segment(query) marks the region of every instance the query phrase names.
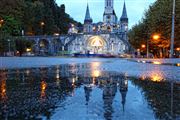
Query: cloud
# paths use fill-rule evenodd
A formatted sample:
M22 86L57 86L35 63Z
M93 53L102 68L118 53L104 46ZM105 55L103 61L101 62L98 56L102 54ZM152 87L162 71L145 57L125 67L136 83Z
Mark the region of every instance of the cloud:
M148 6L154 2L156 1L154 0L126 0L127 14L128 12L129 21L129 25L130 27L136 23L140 20L142 19L144 12L148 7ZM56 1L59 5L61 4L65 4L66 8L66 12L72 17L76 20L82 23L83 23L85 15L86 8L87 4L87 0L56 0ZM90 9L90 13L92 18L94 22L98 22L103 20L104 5L104 1L106 0L88 0L89 5ZM123 6L124 0L114 0L114 8L117 15L118 19L121 17Z

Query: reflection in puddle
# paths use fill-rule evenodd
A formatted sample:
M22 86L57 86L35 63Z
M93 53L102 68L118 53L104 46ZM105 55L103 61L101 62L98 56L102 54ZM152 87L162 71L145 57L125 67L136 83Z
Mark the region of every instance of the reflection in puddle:
M155 67L155 69L151 71L147 71L143 74L142 74L140 78L143 80L149 79L150 80L154 82L162 82L166 80L165 75L164 75L162 70L159 69L159 67Z
M44 99L46 95L45 91L47 86L46 82L42 81L41 84L41 99Z
M176 83L163 82L164 78L161 72L155 71L150 74L151 81L145 80L145 76L143 81L133 78L128 78L126 75L113 72L105 72L98 69L102 63L96 62L88 64L76 64L64 65L46 68L40 68L16 70L0 71L0 119L49 119L104 119L108 120L115 119L133 120L146 119L146 118L153 119L177 119L180 115L180 95L180 85Z
M157 71L154 71L150 73L150 79L155 82L160 82L164 80L163 74L161 72Z

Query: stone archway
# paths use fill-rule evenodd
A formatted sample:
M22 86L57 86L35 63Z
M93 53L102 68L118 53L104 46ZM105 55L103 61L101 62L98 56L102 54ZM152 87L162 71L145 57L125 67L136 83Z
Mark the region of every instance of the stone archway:
M48 40L44 39L41 39L39 42L39 54L44 55L49 53L49 49L50 45Z
M59 51L61 47L61 43L60 43L59 39L53 39L51 42L54 54L57 54Z
M105 39L100 36L94 36L90 37L87 41L87 51L88 49L89 53L94 54L103 54L107 52L107 44L105 40Z

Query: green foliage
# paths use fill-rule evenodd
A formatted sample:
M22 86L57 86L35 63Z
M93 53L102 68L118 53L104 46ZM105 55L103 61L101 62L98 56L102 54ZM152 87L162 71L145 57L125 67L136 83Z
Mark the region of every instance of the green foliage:
M69 24L73 23L79 26L82 26L82 24L77 22L70 17L66 12L65 14L65 5L58 6L55 1L56 0L0 0L0 20L4 20L0 22L0 54L3 54L3 52L8 52L8 39L11 39L11 50L13 51L17 50L21 54L26 51L25 50L27 46L28 47L32 46L32 43L30 43L25 40L21 37L16 38L18 37L16 36L21 36L22 32L23 29L26 36L27 35L40 35L44 34L48 35L52 35L55 33L65 34L68 32ZM40 25L43 21L44 25Z
M13 38L6 34L2 33L0 33L0 55L4 54L2 53L4 52L8 52L9 50L9 46L10 48L10 50L13 51L15 50L15 46ZM9 40L11 41L8 41ZM10 46L9 45L10 43Z
M15 42L16 50L19 51L20 55L20 56L25 52L26 52L27 47L28 48L32 48L33 43L32 42L27 40L22 37L17 37L16 39L15 37Z
M15 36L20 35L22 30L24 30L26 35L39 35L46 34L51 35L55 33L59 33L63 34L67 33L70 22L71 23L77 24L81 26L81 24L75 21L66 13L65 12L65 5L58 6L55 1L56 0L1 0L0 9L0 18L1 18L5 21L4 24L5 25L3 31L13 36ZM40 23L42 22L46 23L43 27Z
M2 26L1 31L1 32L8 33L10 35L14 35L14 36L22 34L21 33L20 29L21 27L20 28L21 24L20 21L16 20L14 17L10 16L4 16L3 18L5 22Z
M150 51L154 52L158 50L159 51L161 51L163 48L165 52L161 55L165 57L170 46L171 33L172 17L172 0L159 0L157 1L149 7L148 11L146 11L144 18L137 24L134 26L132 28L128 33L130 42L134 47L135 48L141 48L141 44L142 44L146 43L147 39L149 41L150 49ZM178 6L180 5L180 2L176 1L176 9L175 26L175 47L179 47L180 45L180 40L179 42L180 36L180 7L177 7ZM159 41L154 41L152 38L153 34L158 34L162 37L160 37Z

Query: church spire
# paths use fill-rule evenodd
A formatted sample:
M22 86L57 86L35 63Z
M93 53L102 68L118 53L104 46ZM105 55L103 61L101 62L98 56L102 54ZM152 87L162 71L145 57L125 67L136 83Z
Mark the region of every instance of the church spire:
M127 20L128 20L127 13L125 0L124 3L122 15L120 19L122 20L120 21Z
M87 2L87 4L86 13L84 22L92 22L92 18L90 17L89 6Z

